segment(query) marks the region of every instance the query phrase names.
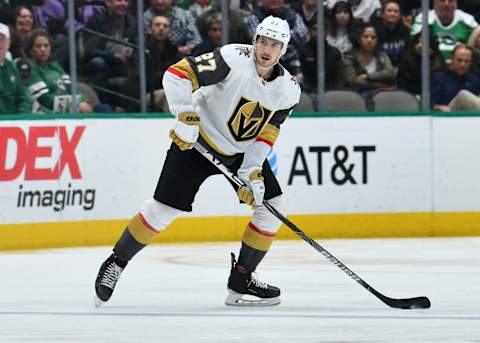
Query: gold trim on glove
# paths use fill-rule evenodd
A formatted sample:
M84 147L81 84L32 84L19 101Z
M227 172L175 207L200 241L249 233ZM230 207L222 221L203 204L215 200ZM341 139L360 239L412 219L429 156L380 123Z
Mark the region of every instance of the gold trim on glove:
M178 121L180 121L188 125L199 125L200 123L200 116L195 112L183 112L178 115Z
M189 129L193 126L199 126L200 122L200 116L195 112L181 112L177 117L178 123L177 121L177 126L169 131L169 136L172 140L179 148L179 149L183 151L193 149L194 143L184 141L180 138L175 130L176 128L178 131L178 125L188 125ZM191 128L194 129L196 128Z
M194 143L191 143L185 142L178 137L173 129L172 128L169 132L169 136L172 140L179 148L180 150L184 151L189 150L193 148Z
M249 176L249 177L251 181L255 180L259 180L264 181L264 178L261 170L259 169L257 169L253 171L252 172Z
M251 206L254 211L257 207L257 206L254 201L254 196L252 191L246 186L241 186L237 191L238 199L239 197L240 201L246 203L246 204Z

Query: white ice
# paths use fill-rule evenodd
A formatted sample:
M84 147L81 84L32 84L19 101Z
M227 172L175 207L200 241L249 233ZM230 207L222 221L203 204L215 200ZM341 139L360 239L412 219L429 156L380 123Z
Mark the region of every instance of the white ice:
M0 342L174 342L233 342L237 343L264 342L286 343L299 342L399 342L403 343L418 342L480 342L480 238L431 238L413 239L323 240L318 242L381 293L394 298L428 296L433 304L430 310L402 310L389 308L303 241L276 241L258 271L260 280L279 286L282 291L282 302L279 306L264 308L244 308L228 307L223 304L226 293L226 281L229 271L229 251L238 251L239 243L171 245L154 245L142 250L126 268L111 300L101 308L94 308L93 285L99 266L109 254L111 247L49 250L28 252L0 252Z

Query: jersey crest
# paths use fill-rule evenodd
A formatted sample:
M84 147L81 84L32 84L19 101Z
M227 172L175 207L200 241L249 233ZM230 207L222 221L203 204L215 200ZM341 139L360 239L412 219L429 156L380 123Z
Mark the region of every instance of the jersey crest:
M238 50L239 54L239 56L241 56L243 55L249 58L251 54L252 50L252 48L247 46L238 46L234 49Z
M272 111L264 107L257 101L252 101L245 98L241 97L228 122L229 129L233 137L238 141L243 141L250 140L258 136L267 122Z

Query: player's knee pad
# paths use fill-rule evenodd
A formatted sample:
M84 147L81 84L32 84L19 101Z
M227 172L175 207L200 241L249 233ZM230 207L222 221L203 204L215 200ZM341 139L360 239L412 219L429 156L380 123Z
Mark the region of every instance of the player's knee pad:
M251 222L255 225L263 230L268 232L274 234L278 231L281 225L281 221L274 216L265 206L260 206L255 209ZM283 213L283 197L284 196L280 195L276 197L269 200L268 201L271 205L281 213Z
M244 233L242 240L244 242L248 245L258 250L264 251L268 251L272 243L281 224L281 222L263 206L260 206L255 209L253 216ZM283 213L283 199L281 195L267 201L279 211Z
M143 244L148 244L158 232L166 228L182 211L171 207L159 202L154 199L149 199L144 204L140 212L132 219L128 225L128 228L133 237L139 242Z

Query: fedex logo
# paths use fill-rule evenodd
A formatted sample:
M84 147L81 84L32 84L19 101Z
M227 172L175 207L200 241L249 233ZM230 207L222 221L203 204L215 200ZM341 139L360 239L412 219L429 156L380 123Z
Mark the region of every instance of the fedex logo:
M82 178L75 151L85 130L85 126L76 126L73 133L69 135L65 126L42 126L40 127L30 127L27 134L22 128L16 127L0 127L0 181L9 181L18 178L22 171L25 171L25 180L50 180L59 179L64 170L68 168L70 174L73 179L78 179ZM9 149L15 149L16 146L16 158L12 158L8 153ZM55 163L53 153L54 149L59 149L58 159ZM49 166L42 165L46 161L52 165Z

